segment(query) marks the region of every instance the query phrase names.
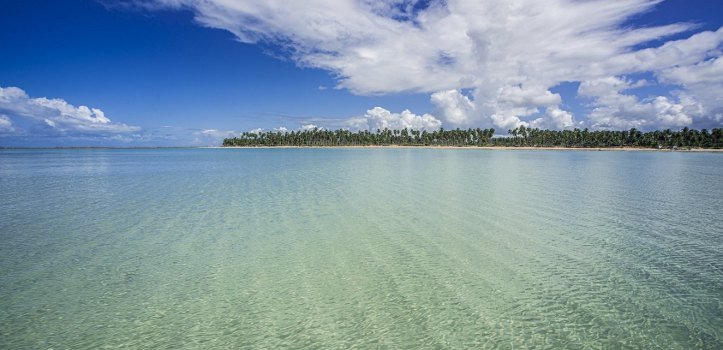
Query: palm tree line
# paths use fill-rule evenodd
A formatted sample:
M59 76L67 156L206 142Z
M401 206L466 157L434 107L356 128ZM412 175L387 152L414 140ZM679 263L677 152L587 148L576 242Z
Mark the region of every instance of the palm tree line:
M521 146L594 148L617 147L664 148L721 148L723 144L723 129L716 128L709 130L705 129L699 130L690 129L686 127L678 131L674 131L670 129L643 132L634 128L629 130L619 131L600 130L590 131L586 128L582 130L578 129L570 130L543 130L521 126L508 131L511 136L490 139L490 144L496 146Z
M510 136L494 137L495 129L459 129L447 130L443 128L434 131L403 129L399 130L379 129L374 132L363 130L354 132L342 129L334 130L317 129L286 132L269 131L265 132L244 132L238 137L223 139L223 146L232 147L276 146L457 146L552 147L588 148L623 147L659 148L721 148L723 144L722 128L696 130L687 128L677 131L669 129L643 132L634 128L629 130L617 131L579 129L569 130L546 130L521 126L507 131Z
M441 129L433 131L404 129L398 130L385 129L372 132L364 130L354 132L342 129L334 130L315 129L309 130L285 132L243 132L240 137L228 138L223 141L223 146L384 146L389 145L412 146L482 146L487 145L494 134L494 129L470 129L464 130L460 129L450 130Z

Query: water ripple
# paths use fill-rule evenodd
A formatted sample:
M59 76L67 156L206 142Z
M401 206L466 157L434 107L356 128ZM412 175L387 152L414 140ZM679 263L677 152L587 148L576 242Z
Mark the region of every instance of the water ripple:
M717 154L677 154L644 152L581 152L378 149L242 149L234 150L174 150L0 151L0 296L0 348L340 348L448 349L471 348L616 348L715 349L723 347L723 222L719 219L723 203L723 159Z

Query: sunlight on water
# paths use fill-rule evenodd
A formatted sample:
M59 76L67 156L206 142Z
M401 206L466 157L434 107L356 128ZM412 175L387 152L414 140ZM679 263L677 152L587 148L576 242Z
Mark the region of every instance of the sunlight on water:
M0 348L55 349L134 348L502 348L612 348L721 349L723 341L723 154L644 152L510 151L407 149L192 149L184 150L0 150Z

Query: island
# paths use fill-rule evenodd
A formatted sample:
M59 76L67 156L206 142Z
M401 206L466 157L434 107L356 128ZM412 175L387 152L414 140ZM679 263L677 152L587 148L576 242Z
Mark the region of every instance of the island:
M622 131L577 129L569 130L545 130L521 126L508 131L508 136L497 136L493 128L485 129L475 128L446 130L442 128L434 131L403 129L399 130L379 129L373 132L367 130L353 131L342 129L334 130L318 129L284 132L275 131L261 132L244 132L238 137L223 139L223 147L371 147L378 146L447 147L489 147L564 148L598 149L607 148L656 149L676 150L681 149L721 149L723 145L722 129L718 128L695 130L686 127L676 132L670 129L643 132L634 128Z

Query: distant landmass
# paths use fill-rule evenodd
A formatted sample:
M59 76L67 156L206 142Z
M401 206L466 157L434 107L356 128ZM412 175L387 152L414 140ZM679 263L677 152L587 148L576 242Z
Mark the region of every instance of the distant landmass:
M442 146L465 147L548 147L571 148L641 148L664 149L692 148L719 149L723 147L722 128L695 130L686 127L677 132L669 129L644 132L634 129L622 131L591 131L587 129L561 130L544 130L522 126L508 131L509 136L495 137L495 129L462 129L427 131L405 129L399 130L384 129L373 132L366 130L354 132L342 129L334 130L319 129L285 132L244 132L238 137L223 139L223 147L239 147L312 146L319 147L358 146Z

